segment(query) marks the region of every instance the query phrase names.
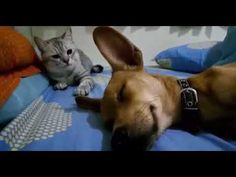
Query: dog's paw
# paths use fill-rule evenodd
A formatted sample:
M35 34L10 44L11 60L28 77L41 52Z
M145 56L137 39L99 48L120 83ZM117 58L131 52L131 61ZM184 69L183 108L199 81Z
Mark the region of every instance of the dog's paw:
M67 88L69 86L65 83L58 83L54 85L54 89L57 90L63 90Z

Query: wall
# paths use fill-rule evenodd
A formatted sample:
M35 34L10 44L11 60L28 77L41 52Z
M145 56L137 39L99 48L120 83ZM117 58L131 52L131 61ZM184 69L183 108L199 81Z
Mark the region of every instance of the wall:
M184 26L186 27L174 26L117 26L113 28L118 30L128 37L134 44L142 50L144 59L144 65L152 65L156 63L152 60L156 54L162 50L179 45L194 42L198 42L210 40L223 40L226 34L226 27L214 26L198 26L192 27ZM95 63L99 63L105 65L109 64L104 60L102 56L97 49L93 41L92 36L92 32L95 27L91 26L73 26L72 28L74 40L78 47L82 49L93 61ZM26 27L21 27L24 34L28 36L28 37L32 34L46 39L57 36L62 34L67 27L65 26L56 27L52 26L42 27L44 26L34 26L30 29Z

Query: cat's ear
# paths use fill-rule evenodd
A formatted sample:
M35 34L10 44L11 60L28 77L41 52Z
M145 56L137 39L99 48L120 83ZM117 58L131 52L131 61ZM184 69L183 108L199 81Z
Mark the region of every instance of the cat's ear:
M35 44L36 44L38 48L41 52L44 51L47 46L47 41L45 41L40 38L35 36L34 38Z
M70 26L62 36L63 39L72 40L72 30Z

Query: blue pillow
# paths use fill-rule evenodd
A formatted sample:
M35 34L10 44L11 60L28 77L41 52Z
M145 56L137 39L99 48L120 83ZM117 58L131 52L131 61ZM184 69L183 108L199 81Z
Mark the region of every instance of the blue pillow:
M43 75L41 74L36 74L38 75L29 76L31 77L22 78L20 83L9 99L7 101L1 108L0 106L0 124L5 124L12 120L13 119L20 113L35 99L49 86L49 82L47 78Z
M234 62L236 62L236 26L230 26L227 31L226 37L222 43L222 57L214 64L217 65L221 65L228 64Z
M156 61L160 66L161 67L175 70L188 72L195 73L200 72L213 65L217 61L221 58L222 54L222 42L220 41L208 41L204 42L192 43L175 47L165 50L156 55L155 59Z

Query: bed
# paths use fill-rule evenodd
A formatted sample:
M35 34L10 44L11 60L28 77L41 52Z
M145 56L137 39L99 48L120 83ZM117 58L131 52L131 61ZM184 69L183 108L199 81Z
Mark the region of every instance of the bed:
M33 101L15 118L8 123L0 132L0 150L3 151L110 151L110 143L111 133L105 129L100 114L78 108L75 102L72 94L74 87L70 87L63 91L54 91L51 85L47 85L46 89ZM204 132L194 135L184 131L176 129L167 129L158 140L157 139L150 151L232 151L236 150L236 141L222 139L210 133ZM111 70L106 67L103 73L93 75L96 85L94 89L89 95L89 97L101 97L111 75ZM169 75L173 75L179 78L186 78L192 75L191 73L158 68L159 67L145 67L145 69L148 73Z

